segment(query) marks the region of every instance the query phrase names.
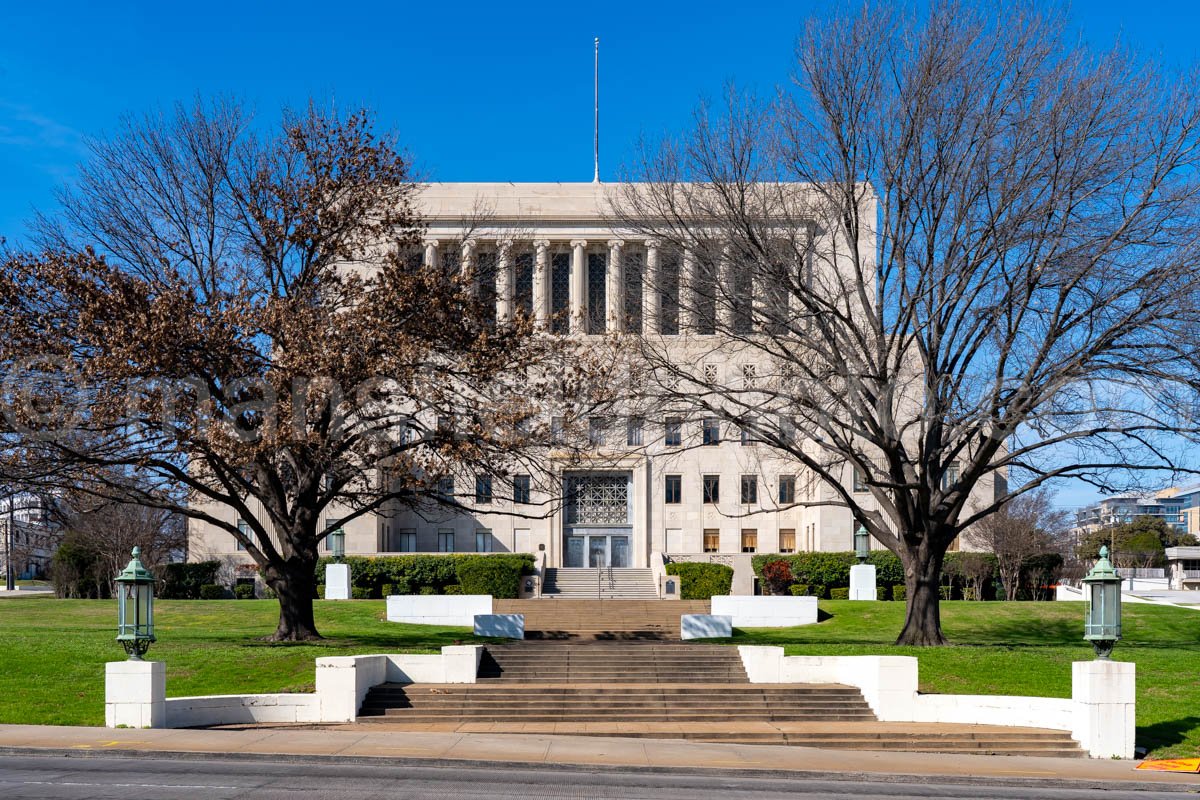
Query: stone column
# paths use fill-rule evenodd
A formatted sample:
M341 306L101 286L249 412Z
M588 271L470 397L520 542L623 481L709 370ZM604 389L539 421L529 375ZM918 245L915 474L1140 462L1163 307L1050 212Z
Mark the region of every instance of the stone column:
M679 290L679 335L693 334L697 327L696 293L695 289L697 282L697 260L691 248L683 250Z
M577 239L570 242L572 249L570 290L570 322L569 329L571 334L581 334L586 333L586 321L588 308L587 287L587 279L586 240Z
M549 248L551 243L547 240L542 239L533 241L536 253L532 283L532 298L533 314L536 326L540 329L545 330L549 328L549 323L551 304L551 281L549 259Z
M737 298L731 254L731 247L728 243L722 247L720 259L718 266L717 284L714 288L717 315L716 326L718 333L727 333L732 331L734 327L734 302Z
M1135 757L1136 685L1136 665L1131 662L1095 660L1072 663L1072 693L1073 715L1072 736L1091 757L1131 759Z
M648 239L645 243L646 250L642 286L643 320L643 333L647 335L660 333L661 299L659 265L659 252L660 242L656 239Z
M461 273L468 284L472 293L477 292L478 286L478 282L475 267L475 254L476 242L472 239L466 239L462 245Z
M435 239L425 240L425 248L424 265L428 268L437 268L439 265L439 253L438 249L440 242Z
M622 258L622 253L624 244L623 240L610 240L608 244L608 258L606 280L606 307L607 311L606 330L610 333L620 333L626 331L624 270Z
M514 315L514 290L515 282L514 265L512 257L512 242L506 240L498 243L496 285L497 297L497 323L502 325L511 323Z

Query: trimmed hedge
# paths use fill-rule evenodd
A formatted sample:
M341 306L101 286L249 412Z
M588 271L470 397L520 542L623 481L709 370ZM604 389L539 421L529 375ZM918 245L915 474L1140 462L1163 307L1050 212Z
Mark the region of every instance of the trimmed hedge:
M216 560L190 563L170 563L161 566L158 571L161 584L156 590L156 596L162 599L200 599L202 585L215 585L220 565Z
M896 601L906 601L906 585L897 585L892 587L892 599Z
M680 580L680 598L687 600L708 600L713 596L730 595L734 571L731 567L720 564L696 562L675 562L666 565L666 574L678 576Z
M236 599L255 599L255 588L253 584L246 583L242 583L234 586L234 594Z
M760 554L753 557L752 566L762 585L769 591L776 592L776 588L795 594L794 585L808 586L810 590L800 593L825 596L826 587L831 590L849 588L849 568L858 562L853 552L803 552L792 554ZM904 568L899 557L887 550L871 551L868 562L876 567L876 581L880 597L888 597L888 587L899 587L901 591L899 598L892 592L893 599L904 599L903 587L905 582ZM957 551L946 554L943 569L943 581L951 590L951 596L966 596L969 583L959 563L965 556L976 558L981 556L995 565L995 557L990 554L963 553ZM1052 554L1044 559L1032 559L1028 568L1030 574L1051 575L1056 565ZM993 565L994 579L985 581L983 599L994 599L998 571ZM787 590L782 588L785 565L793 582ZM1042 583L1047 585L1051 582L1043 578Z
M219 585L208 583L200 586L199 591L199 598L205 600L224 599L225 595L225 588Z
M849 600L849 588L834 588L830 590L830 599L837 600Z
M350 566L352 588L364 590L370 598L378 598L393 594L446 594L449 586L455 585L475 587L484 586L497 590L476 592L463 588L466 593L489 593L498 599L514 599L519 596L520 576L533 573L534 555L501 553L497 554L420 554L376 557L348 556L342 560ZM318 561L316 569L317 580L323 580L325 566L334 560L325 556ZM465 580L460 570L465 567L470 578ZM485 565L475 568L476 562Z

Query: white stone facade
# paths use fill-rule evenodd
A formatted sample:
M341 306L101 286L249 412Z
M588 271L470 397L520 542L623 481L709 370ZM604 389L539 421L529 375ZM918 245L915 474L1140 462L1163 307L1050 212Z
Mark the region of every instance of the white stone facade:
M597 499L595 506L576 513L533 485L526 505L518 487L493 481L490 502L476 504L470 477L455 479L454 492L474 513L402 513L358 518L344 527L346 555L371 555L410 552L531 552L547 566L650 566L653 552L678 560L716 560L747 573L749 553L853 550L853 524L848 510L820 502L836 500L833 489L809 478L799 464L741 437L731 425L718 423L716 443L704 444L714 431L701 417L644 419L639 430L626 418L612 417L595 447L595 465L575 460L557 466L561 486L580 478ZM427 265L494 264L497 319L504 322L522 308L551 333L594 335L617 332L661 336L675 358L701 363L725 381L754 375L748 356L722 355L721 333L695 334L682 314L663 308L661 295L650 279L668 258L681 258L686 273L688 253L667 256L658 242L614 228L609 211L613 188L600 184L429 184L418 203L428 225L422 258ZM228 533L192 520L190 558L215 558L248 563ZM714 502L705 502L705 484L715 477L718 491ZM753 586L743 579L734 593L749 593ZM753 481L753 492L743 495L743 480ZM484 224L471 215L486 209ZM717 327L731 323L727 316L717 319ZM844 482L854 483L848 467Z

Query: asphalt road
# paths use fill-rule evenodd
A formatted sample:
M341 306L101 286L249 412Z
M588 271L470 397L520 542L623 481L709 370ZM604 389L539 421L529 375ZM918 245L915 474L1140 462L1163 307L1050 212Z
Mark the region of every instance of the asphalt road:
M695 800L737 797L788 800L799 798L948 798L1034 800L1095 800L1099 797L1127 797L1135 794L1127 787L1106 791L1089 788L1051 788L1045 785L1020 787L934 783L919 784L872 781L840 781L720 775L662 774L555 768L489 768L453 766L392 766L275 761L238 761L147 758L37 756L0 755L0 798L51 798L66 800L141 800L217 800L227 798L253 798L257 800L295 800L315 798L350 800L420 798L479 798L483 800L527 800L535 798L642 798L649 800ZM1136 792L1137 799L1180 798L1180 792Z

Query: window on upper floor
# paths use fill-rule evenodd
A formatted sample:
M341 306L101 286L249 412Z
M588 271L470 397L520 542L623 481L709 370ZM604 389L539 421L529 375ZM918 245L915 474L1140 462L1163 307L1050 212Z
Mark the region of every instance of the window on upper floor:
M756 475L741 475L740 498L742 504L756 504L758 501L758 487Z
M778 504L781 506L789 506L795 503L795 476L789 475L780 475L778 483Z
M858 467L853 467L853 481L852 490L857 493L860 493L869 491L865 478L862 472Z
M606 444L608 422L606 418L602 417L590 417L589 422L588 435L590 444L594 446L602 446Z
M720 423L718 418L705 418L702 422L702 444L708 446L714 446L720 444Z
M704 475L702 479L702 484L703 488L702 495L702 502L708 504L714 504L719 503L720 487L720 479L719 475Z
M531 501L531 479L529 475L516 475L513 479L513 502L516 504L529 504Z
M779 553L790 553L795 551L796 544L795 541L795 529L780 529L779 534Z
M626 424L627 432L627 446L641 446L643 443L643 420L639 417L629 417Z
M666 475L664 479L664 502L667 504L677 504L681 503L681 475Z
M681 446L681 435L682 425L681 420L677 417L668 417L665 421L665 437L664 441L666 446Z
M480 474L476 476L475 485L475 502L478 504L490 504L492 501L492 476L484 474Z
M741 529L741 551L744 553L753 553L757 551L758 538L757 529Z
M719 529L704 529L702 544L703 552L708 553L714 553L719 552L720 544L720 540Z

